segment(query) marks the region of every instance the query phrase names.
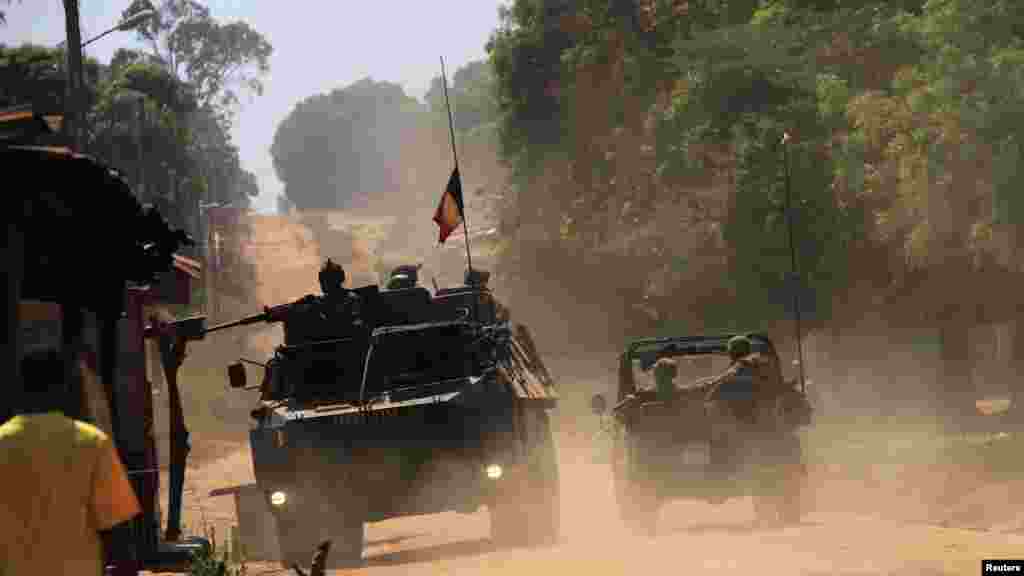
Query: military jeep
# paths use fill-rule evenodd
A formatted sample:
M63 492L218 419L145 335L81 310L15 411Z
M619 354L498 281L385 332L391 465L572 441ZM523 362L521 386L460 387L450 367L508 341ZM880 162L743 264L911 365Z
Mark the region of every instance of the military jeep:
M672 337L632 341L619 360L617 402L609 411L603 394L592 397L592 410L604 420L603 427L612 437L612 466L617 504L622 521L637 534L653 535L661 504L671 500L692 499L717 504L734 497L753 496L756 516L760 522L787 523L800 520L803 510L806 471L798 429L810 423L810 406L794 380L782 380L781 367L773 342L765 335L746 335L754 349L777 373L786 391L778 401L781 417L772 433L740 436L741 440L725 446L715 440L715 414L706 402L711 385L731 366L726 345L734 335ZM672 358L678 367L674 386L668 393L656 391L652 369L661 358Z

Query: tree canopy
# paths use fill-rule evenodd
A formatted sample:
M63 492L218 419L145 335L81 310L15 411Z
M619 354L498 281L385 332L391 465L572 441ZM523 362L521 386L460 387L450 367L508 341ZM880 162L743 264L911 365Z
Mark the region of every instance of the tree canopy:
M457 132L468 132L480 126L488 124L497 119L497 104L494 94L495 85L492 69L486 60L472 61L457 69L450 81L448 96L453 113L454 127ZM446 129L448 120L442 78L439 76L432 79L430 87L425 97L426 102L432 112L443 122Z
M145 10L153 10L157 15L138 28L138 36L151 46L153 56L178 79L187 84L194 90L199 107L209 106L217 111L239 104L239 89L262 95L262 78L269 70L269 61L273 48L265 38L244 21L222 23L216 20L204 4L195 0L159 0L154 4L152 0L134 0L123 14L123 19Z
M569 283L609 301L633 298L622 327L624 337L663 330L724 328L767 329L792 316L792 292L800 290L810 331L852 323L872 309L898 324L952 328L1014 315L1013 308L969 288L982 277L1009 278L1020 267L1020 148L1024 4L1007 0L907 0L903 1L741 0L698 2L675 0L562 1L517 0L505 9L487 47L495 81L503 157L513 170L516 200L504 209L505 228L519 237L504 254L513 271L530 282L555 284L570 293ZM630 278L597 281L569 267L543 268L533 262L541 252L616 265ZM799 281L793 280L785 216L792 216ZM792 197L792 211L784 211L787 188ZM793 138L786 149L779 143L784 132ZM513 265L527 253L531 266Z
M409 138L423 120L424 106L404 93L399 85L365 78L341 89L310 97L297 104L277 128L271 150L276 173L285 186L285 195L298 209L324 209L349 207L355 198L393 190L398 187L401 162L399 150L404 139Z

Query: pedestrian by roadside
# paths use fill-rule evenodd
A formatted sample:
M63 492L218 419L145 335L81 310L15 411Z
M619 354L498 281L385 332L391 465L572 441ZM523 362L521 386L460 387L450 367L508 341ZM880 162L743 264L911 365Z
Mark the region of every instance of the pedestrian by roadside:
M0 473L4 489L0 491L0 576L11 576L51 574L102 575L106 549L110 544L110 530L141 513L137 498L111 439L97 427L66 417L61 410L66 394L63 358L57 350L48 348L28 353L21 364L24 389L17 415L0 426Z

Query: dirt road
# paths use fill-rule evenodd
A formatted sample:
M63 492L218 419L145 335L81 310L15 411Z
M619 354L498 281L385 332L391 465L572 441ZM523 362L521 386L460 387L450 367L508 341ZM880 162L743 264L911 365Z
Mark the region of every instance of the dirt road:
M584 574L591 576L629 574L746 574L790 576L853 576L910 574L918 576L978 575L981 559L1021 557L1024 553L1024 535L985 533L903 523L849 514L814 514L801 525L777 530L755 530L750 524L750 502L739 500L717 507L686 503L674 504L663 511L659 535L651 540L640 540L622 533L617 523L602 512L609 502L593 502L593 513L569 520L570 527L560 547L537 550L495 550L487 539L488 525L486 514L463 516L448 514L384 522L369 526L365 568L337 572L333 573L381 576L413 574L547 575ZM284 573L272 565L252 566L249 575Z
M773 576L960 575L978 575L981 559L1024 557L1024 531L1006 532L954 529L899 519L885 510L895 507L849 488L830 482L815 489L817 511L799 525L778 529L754 528L750 499L737 499L718 506L692 502L673 502L662 509L657 537L649 540L626 535L615 515L611 482L605 468L580 450L573 454L562 450L563 542L555 548L496 550L489 541L489 520L485 510L472 515L446 514L399 519L368 525L365 567L333 573L373 576L457 574L551 576L576 573L591 576L630 574L753 574ZM250 565L249 575L285 574L275 563Z

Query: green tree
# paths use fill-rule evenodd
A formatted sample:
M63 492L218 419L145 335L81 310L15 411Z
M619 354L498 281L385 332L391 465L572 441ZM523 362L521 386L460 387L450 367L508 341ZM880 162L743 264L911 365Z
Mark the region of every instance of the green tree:
M997 286L1019 265L1023 203L1019 201L1022 39L1024 6L1007 0L929 0L836 2L831 0L578 2L519 0L506 9L488 47L497 87L502 156L514 170L514 202L503 209L510 230L524 232L526 223L542 221L539 245L552 242L563 256L606 262L610 250L627 256L636 273L632 286L607 286L609 298L632 293L658 325L767 328L789 316L789 244L785 228L782 132L791 133L793 215L801 275L816 317L811 329L854 322L870 309L884 313L891 322L940 328L950 389L964 389L965 332L974 322L1011 316L1016 296L974 298L967 285L988 277ZM545 279L568 287L577 271L564 265L562 276ZM625 325L649 327L635 317Z
M400 151L403 141L411 137L422 121L424 110L422 105L405 94L399 85L366 78L344 88L311 97L300 102L278 126L271 150L276 173L285 185L285 196L300 209L330 209L350 206L354 198L395 190L399 187Z
M262 79L268 71L272 47L264 37L245 22L219 22L203 3L191 0L134 0L122 15L128 17L142 10L155 10L156 16L138 29L139 37L150 45L152 54L121 52L113 59L119 64L146 62L159 65L172 76L195 103L186 119L189 136L189 148L197 164L196 195L213 201L247 204L248 198L258 194L253 177L241 169L237 147L231 142L230 133L234 109L242 92L258 95L262 93Z
M494 121L498 118L495 78L489 63L485 60L477 60L457 69L451 80L448 96L453 110L454 124L456 131L465 132ZM432 79L430 88L425 97L426 103L447 128L447 116L442 79L438 76Z
M262 93L262 77L269 72L269 59L273 50L269 42L257 31L243 21L219 23L203 3L192 0L160 0L155 4L149 0L134 0L122 17L127 17L144 10L154 10L156 15L148 24L139 28L139 36L151 46L153 52L175 76L193 87L201 108L209 105L218 109L239 103L239 86L258 95Z
M39 109L50 112L63 110L65 75L63 68L63 52L57 49L28 44L16 47L0 45L0 106L10 106L24 104L31 104ZM95 78L98 71L98 66L95 61L86 61L86 73ZM92 99L96 96L91 92L86 98Z

